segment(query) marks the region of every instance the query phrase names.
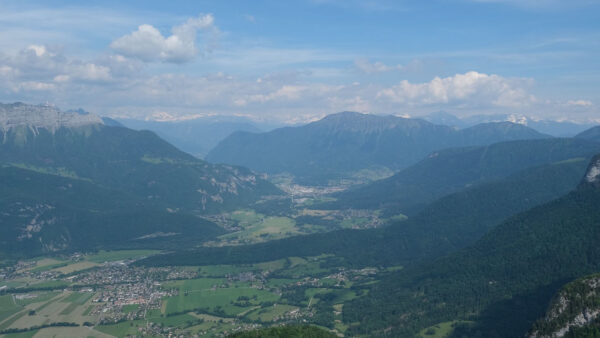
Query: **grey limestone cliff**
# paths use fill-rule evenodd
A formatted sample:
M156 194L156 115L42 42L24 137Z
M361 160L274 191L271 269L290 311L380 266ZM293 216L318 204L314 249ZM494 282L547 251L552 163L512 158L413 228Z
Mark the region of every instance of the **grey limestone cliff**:
M76 112L62 112L54 106L46 105L30 105L22 103L0 104L0 131L6 131L12 128L19 127L28 127L34 130L42 128L54 131L62 127L77 127L95 124L103 124L102 119L96 115L92 114L80 114Z

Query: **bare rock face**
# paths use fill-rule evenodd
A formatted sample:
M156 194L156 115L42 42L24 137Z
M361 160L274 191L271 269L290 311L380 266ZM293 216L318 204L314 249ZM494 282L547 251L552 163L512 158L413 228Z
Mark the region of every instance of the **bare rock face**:
M592 161L586 173L585 179L587 182L596 186L600 186L600 156L596 156Z
M24 126L35 130L41 128L54 131L62 127L70 128L96 124L103 124L102 119L96 115L92 114L81 114L74 112L61 112L55 107L47 105L29 105L21 103L14 103L12 104L0 104L0 131L7 131L12 128Z
M561 338L568 334L571 329L583 327L589 325L600 318L600 307L598 306L600 299L600 275L596 274L567 284L559 293L551 305L545 317L536 323L536 328L531 331L527 336L530 338Z

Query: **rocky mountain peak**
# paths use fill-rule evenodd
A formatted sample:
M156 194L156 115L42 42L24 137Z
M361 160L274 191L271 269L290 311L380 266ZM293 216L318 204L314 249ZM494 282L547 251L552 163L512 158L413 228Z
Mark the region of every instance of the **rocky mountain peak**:
M366 114L346 111L341 113L331 114L318 121L312 123L307 126L312 125L332 129L356 132L379 132L386 130L397 128L408 129L419 128L429 123L423 120L405 118L392 115L384 115Z
M55 131L61 127L65 127L69 128L95 124L103 124L102 119L96 115L92 114L82 114L75 112L62 112L54 106L46 105L30 105L22 103L0 104L0 130L5 131L17 127L23 126L35 129L41 128Z
M599 288L600 290L600 275L595 274L572 282L568 284L558 293L547 311L546 316L537 322L534 329L527 335L530 338L553 338L581 336L574 333L579 328L594 324L600 317L600 309L597 304L600 299Z
M598 188L600 188L600 155L596 155L593 159L590 164L584 178L584 183L593 185L594 186Z

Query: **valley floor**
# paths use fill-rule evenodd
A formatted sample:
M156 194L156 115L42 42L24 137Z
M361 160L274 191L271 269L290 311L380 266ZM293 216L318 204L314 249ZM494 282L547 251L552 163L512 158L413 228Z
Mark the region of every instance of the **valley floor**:
M79 336L96 337L143 335L156 336L174 334L213 336L223 336L241 331L281 324L311 324L323 327L341 336L347 328L342 322L343 303L366 293L366 286L377 282L377 277L398 269L385 269L369 268L353 270L335 266L333 256L305 257L291 257L270 262L245 265L224 265L148 268L131 265L136 260L158 252L145 250L128 250L55 257L45 257L19 262L0 270L0 333L7 337Z

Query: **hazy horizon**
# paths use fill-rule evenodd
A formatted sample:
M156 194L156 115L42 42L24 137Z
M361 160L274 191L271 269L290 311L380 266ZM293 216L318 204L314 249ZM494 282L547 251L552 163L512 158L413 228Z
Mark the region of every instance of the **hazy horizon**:
M71 1L3 1L0 5L0 49L0 102L50 103L64 109L81 108L100 115L125 118L148 119L167 114L176 119L218 115L245 116L255 120L301 123L317 119L327 114L345 111L417 117L436 111L445 111L460 117L479 114L516 114L542 119L586 121L600 119L598 68L600 1L439 0L425 3L417 1L359 1L307 0L282 3L268 1L252 2L171 2L167 5L157 1L119 3L112 1L78 3Z

